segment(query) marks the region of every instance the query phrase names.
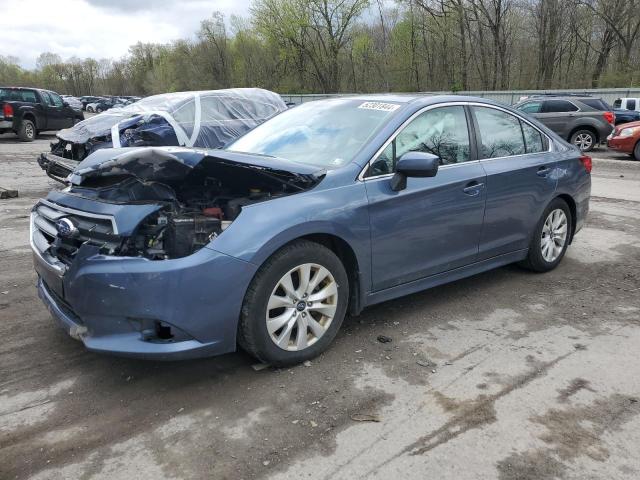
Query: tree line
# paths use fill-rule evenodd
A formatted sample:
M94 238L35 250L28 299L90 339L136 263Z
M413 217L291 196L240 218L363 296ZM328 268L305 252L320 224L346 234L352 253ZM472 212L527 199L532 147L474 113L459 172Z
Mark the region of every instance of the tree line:
M260 87L284 93L418 91L628 87L640 84L640 0L396 0L395 4L384 0L253 0L248 18L233 16L227 21L219 11L202 21L194 40L176 40L169 44L137 43L120 59L64 58L49 52L40 54L35 69L20 68L18 58L0 56L0 84L37 86L75 95L101 94L146 95L163 92L238 87Z

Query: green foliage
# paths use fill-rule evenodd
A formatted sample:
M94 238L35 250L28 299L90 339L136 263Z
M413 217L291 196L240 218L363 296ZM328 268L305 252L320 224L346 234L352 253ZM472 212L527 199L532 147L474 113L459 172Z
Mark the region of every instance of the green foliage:
M148 95L161 92L239 87L261 87L285 93L468 90L535 88L625 87L640 83L640 57L637 53L640 39L640 10L629 7L624 0L428 0L397 0L394 4L380 0L253 0L249 18L233 17L228 21L217 11L203 21L192 39L179 40L165 45L140 42L131 46L127 55L120 59L63 59L57 54L45 51L39 56L34 70L22 69L17 58L0 56L0 85L32 85L76 95L97 94Z

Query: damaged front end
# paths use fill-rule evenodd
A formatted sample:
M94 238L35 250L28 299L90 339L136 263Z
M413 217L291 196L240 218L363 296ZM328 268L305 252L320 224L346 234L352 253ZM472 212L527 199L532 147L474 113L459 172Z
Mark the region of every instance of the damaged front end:
M248 205L311 189L322 179L324 172L308 166L291 164L275 158L224 151L202 151L179 148L141 148L98 151L81 163L68 177L69 186L65 191L65 195L108 204L121 211L128 208L146 213L133 229L124 229L125 234L118 234L111 228L98 222L50 211L56 208L49 202L35 208L36 214L43 213L36 225L42 237L39 243L50 246L47 252L68 265L82 245L88 244L98 247L97 253L106 255L142 257L152 260L174 259L188 256L208 244L225 230ZM57 222L64 217L72 234L58 235ZM139 208L144 205L149 211Z
M190 358L226 353L235 349L237 312L241 309L245 287L257 270L254 265L216 250L213 241L220 235L230 235L224 231L251 205L311 189L323 179L323 171L267 157L223 151L204 151L182 148L161 147L99 150L80 163L68 178L69 186L61 191L53 191L35 205L31 213L31 242L40 298L63 327L92 351L143 358L166 359Z

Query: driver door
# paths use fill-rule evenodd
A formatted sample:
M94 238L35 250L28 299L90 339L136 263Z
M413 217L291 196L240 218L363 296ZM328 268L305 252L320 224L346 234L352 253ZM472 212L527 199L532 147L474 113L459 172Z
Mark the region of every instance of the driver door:
M72 118L68 120L61 97L51 92L41 92L44 98L47 117L46 130L57 130L69 127L73 125L73 120Z
M372 163L364 178L369 205L372 265L372 291L382 290L470 264L477 260L486 199L486 173L476 157L475 144L470 141L469 112L462 104L432 108L417 115L394 137ZM441 162L437 176L429 178L407 178L407 189L395 192L391 188L390 181L397 159L407 151L419 151L439 155Z

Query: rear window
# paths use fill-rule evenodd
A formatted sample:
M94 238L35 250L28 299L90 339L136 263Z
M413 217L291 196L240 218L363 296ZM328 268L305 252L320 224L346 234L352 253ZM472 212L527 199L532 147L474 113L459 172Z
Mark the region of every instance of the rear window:
M17 101L31 103L37 103L37 97L35 91L30 90L10 89L0 89L0 101Z
M578 108L572 103L568 101L564 100L549 100L544 102L544 106L543 113L554 113L569 112L578 111Z
M610 106L605 102L601 99L581 99L580 102L588 106L600 111L607 111L611 110Z
M621 108L622 103L622 99L616 99L613 104L613 107L617 109Z

